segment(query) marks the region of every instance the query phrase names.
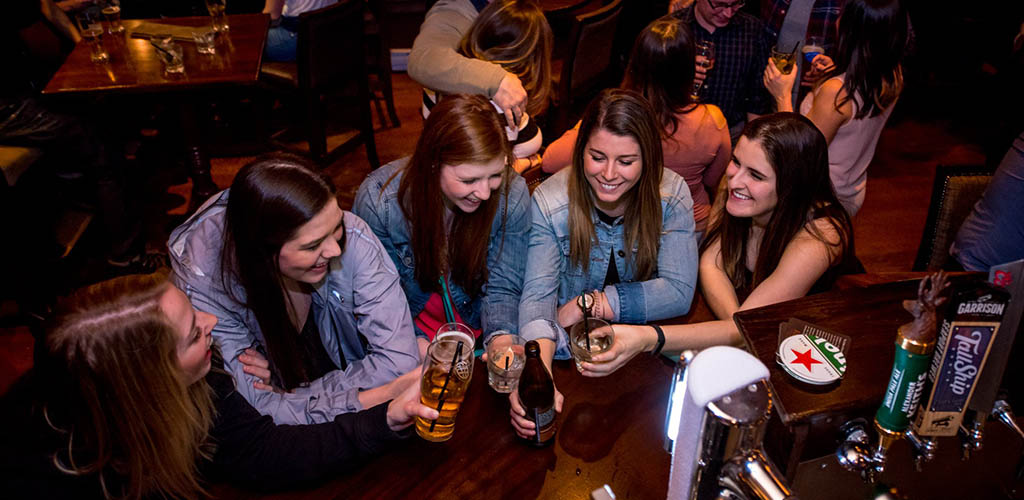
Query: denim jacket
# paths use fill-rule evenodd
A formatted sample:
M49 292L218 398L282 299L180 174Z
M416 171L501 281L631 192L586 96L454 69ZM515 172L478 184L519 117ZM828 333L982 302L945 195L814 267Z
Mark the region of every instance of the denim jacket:
M341 356L347 361L347 369L332 371L310 384L285 393L263 391L253 388L254 376L244 373L242 364L237 358L250 346L262 351L265 342L254 312L232 298L232 294L244 303L245 289L237 282L224 283L221 278L220 258L229 191L225 190L208 201L186 222L172 232L168 245L173 269L172 281L185 292L194 306L217 317L218 322L212 332L223 353L225 366L237 382L237 390L260 413L271 416L276 424L307 424L333 421L335 415L363 410L358 398L359 391L383 385L416 367L419 362L418 348L397 272L378 241L364 222L352 213L344 212L346 240L342 255L331 260L327 277L316 285L312 296L313 310L324 348L336 366L341 366ZM269 359L273 374L274 359Z
M480 295L474 299L459 285L452 283L449 289L454 305L462 319L473 327L482 329L484 337L497 330L518 331L519 302L525 265L529 225L529 193L524 180L518 175L513 175L507 201L497 193L501 200L492 225L488 246L487 266L489 275ZM402 172L395 173L404 167L408 159L402 158L374 170L361 185L355 199L353 211L365 220L387 251L398 270L412 317L419 315L432 293L422 289L415 277L415 260L412 249L410 228L398 201L398 190L402 177ZM501 214L506 210L508 204L506 219L503 228ZM426 335L417 328L417 335ZM384 187L393 174L394 179Z
M615 264L622 282L603 288L617 322L638 324L682 315L688 312L696 285L698 257L691 195L684 179L672 171L664 170L661 185L662 226L656 271L650 280L633 282L635 270L624 258L624 227L621 219L611 226L601 221L594 210L592 218L599 243L591 247L588 273L570 263L567 183L570 169L562 169L534 190L531 215L532 221L524 286L520 307L520 335L527 340L543 338L556 342L556 359L566 359L570 356L566 331L557 323L557 308L584 292L600 288L604 283L610 252L616 251Z

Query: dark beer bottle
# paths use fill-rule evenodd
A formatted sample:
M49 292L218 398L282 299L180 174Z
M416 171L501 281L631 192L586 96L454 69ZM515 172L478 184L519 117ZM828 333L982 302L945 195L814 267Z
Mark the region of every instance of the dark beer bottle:
M518 384L518 394L522 405L526 412L527 418L536 424L537 431L534 437L527 441L533 446L542 447L551 443L556 431L555 418L556 414L554 406L554 387L551 376L540 358L540 351L539 344L535 341L528 341L525 345L526 358L525 365Z

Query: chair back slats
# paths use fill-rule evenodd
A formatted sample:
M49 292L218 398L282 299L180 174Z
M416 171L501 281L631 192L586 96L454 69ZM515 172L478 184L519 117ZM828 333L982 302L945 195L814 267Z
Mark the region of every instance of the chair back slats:
M943 268L948 258L949 249L960 227L984 192L993 174L993 169L982 166L939 166L936 170L936 174L925 227L913 269L914 271L935 270Z
M571 69L569 91L573 92L587 87L604 74L610 65L613 45L618 24L619 14L622 8L621 0L617 0L603 8L593 12L577 16L577 23L574 27L579 30L577 36L573 38L573 42L576 46L572 65L567 66Z
M363 14L364 2L360 0L341 0L336 4L300 15L297 45L297 60L299 68L308 68L308 71L301 71L299 75L299 84L301 88L312 90L343 86L350 82L363 86L368 85L365 78L353 78L353 75L366 75L363 27Z

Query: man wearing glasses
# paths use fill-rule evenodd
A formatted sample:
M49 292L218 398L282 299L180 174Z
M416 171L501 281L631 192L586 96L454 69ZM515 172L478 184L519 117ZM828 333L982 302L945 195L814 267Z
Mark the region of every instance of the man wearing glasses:
M764 23L755 17L740 11L746 0L677 0L670 3L670 12L689 24L697 41L711 41L714 45L714 63L706 70L699 60L696 68L698 81L704 79L699 94L701 102L717 105L723 112L730 126L730 135L735 142L747 121L759 115L771 112L771 100L763 85L762 78L764 67L768 60L768 45Z

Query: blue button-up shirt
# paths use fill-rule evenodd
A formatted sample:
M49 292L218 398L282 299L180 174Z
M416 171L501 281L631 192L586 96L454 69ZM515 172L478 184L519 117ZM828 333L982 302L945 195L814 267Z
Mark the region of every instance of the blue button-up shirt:
M496 330L518 331L519 300L521 295L529 225L529 192L523 179L515 173L510 182L508 200L497 191L493 196L499 196L499 205L491 228L487 258L488 280L479 296L473 298L459 285L451 283L449 289L455 307L464 321L474 328L481 328L485 337ZM423 290L415 277L415 258L412 252L410 226L399 204L398 189L402 179L402 171L409 158L402 158L373 171L361 185L355 199L353 211L367 222L397 267L408 302L411 314L414 318L421 312L433 292ZM417 331L417 335L425 336L425 332ZM391 182L384 186L394 176Z
M584 292L600 288L604 283L611 252L619 256L637 249L624 249L624 226L621 218L612 225L602 222L595 211L591 214L599 244L591 246L589 272L571 264L568 217L569 212L567 184L570 168L557 172L534 191L531 215L532 220L523 293L519 308L520 335L527 340L548 339L557 343L556 358L567 359L569 354L566 331L557 323L557 308ZM683 315L688 312L696 285L698 256L691 195L684 179L670 170L664 170L661 186L662 226L656 271L650 279L640 282L634 281L635 269L625 258L615 258L615 264L622 282L603 288L617 322L636 324Z

